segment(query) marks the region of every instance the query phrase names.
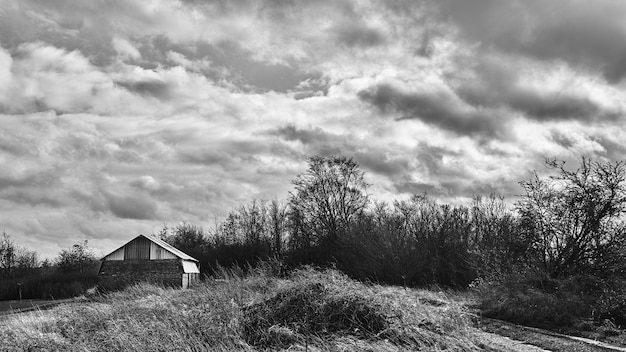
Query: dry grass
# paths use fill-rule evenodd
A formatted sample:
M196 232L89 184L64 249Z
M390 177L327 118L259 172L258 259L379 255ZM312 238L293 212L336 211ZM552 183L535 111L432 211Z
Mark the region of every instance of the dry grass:
M252 275L223 271L221 280L209 281L186 291L141 284L106 296L91 297L89 302L69 304L45 310L0 317L0 349L10 351L201 351L205 350L220 351L286 350L293 351L387 351L424 350L468 351L479 350L472 334L471 322L461 306L448 299L444 293L360 284L335 271L300 270L287 279L279 279L260 271Z

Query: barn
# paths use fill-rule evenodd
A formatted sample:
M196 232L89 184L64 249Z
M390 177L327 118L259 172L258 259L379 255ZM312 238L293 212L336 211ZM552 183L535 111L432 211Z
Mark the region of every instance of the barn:
M187 288L191 284L199 280L199 265L198 260L186 254L160 239L150 236L139 235L127 243L102 258L98 272L99 285L103 288L110 289L117 289L140 281L162 284L168 286Z

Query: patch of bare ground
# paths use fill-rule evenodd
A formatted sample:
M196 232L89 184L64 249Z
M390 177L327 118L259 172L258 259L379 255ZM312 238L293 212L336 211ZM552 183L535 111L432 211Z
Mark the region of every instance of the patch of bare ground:
M51 308L56 306L62 304L81 301L80 299L70 298L71 299L51 300L32 300L30 299L26 300L22 300L0 301L0 316L21 312L26 312L34 310L42 310Z
M478 324L479 328L488 333L495 334L528 344L540 347L548 351L561 352L586 352L609 351L621 351L626 352L626 348L609 344L609 343L581 337L562 334L536 328L522 326L490 318L478 318Z
M486 350L508 352L549 352L548 350L520 341L514 340L507 337L492 333L481 331L476 331L474 334L479 346Z

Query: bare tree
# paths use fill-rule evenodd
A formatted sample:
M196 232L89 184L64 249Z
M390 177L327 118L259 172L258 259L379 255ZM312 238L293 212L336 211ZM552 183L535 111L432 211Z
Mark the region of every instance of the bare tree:
M522 217L522 227L527 236L534 236L544 269L556 276L572 274L599 269L606 262L608 253L616 253L616 246L623 242L624 228L620 218L626 208L626 171L624 162L599 162L583 157L579 168L572 171L565 169L565 162L556 160L547 160L545 165L557 171L556 176L541 178L536 174L528 181L521 183L526 192L517 205Z
M269 220L270 234L272 238L272 249L274 257L280 257L283 253L284 242L285 240L287 228L287 208L277 200L272 200L269 206L268 212Z
M309 166L306 172L298 176L293 182L296 191L290 194L289 205L292 209L292 214L297 214L301 217L300 221L306 231L318 241L335 241L342 232L346 231L351 221L366 208L369 201L366 191L368 185L364 180L364 174L359 167L351 158L334 156L330 157L321 157L317 156L309 159Z

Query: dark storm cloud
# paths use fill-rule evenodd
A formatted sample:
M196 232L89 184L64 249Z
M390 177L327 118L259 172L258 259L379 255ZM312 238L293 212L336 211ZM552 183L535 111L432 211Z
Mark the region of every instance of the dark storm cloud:
M551 136L552 141L554 142L560 146L566 149L568 149L574 146L574 141L571 139L566 135L557 131L552 131Z
M469 40L481 42L485 47L493 46L507 52L518 53L544 60L563 60L570 63L601 71L609 82L619 82L626 74L626 29L623 25L626 14L626 2L611 0L601 0L589 2L566 0L545 1L541 0L518 0L510 1L488 0L444 0L438 3L442 17L459 27L461 35Z
M372 143L366 147L360 145L360 141L354 140L350 135L342 135L329 133L318 127L312 128L298 128L293 125L288 125L271 131L268 134L275 136L287 141L298 141L305 146L305 154L310 155L344 155L352 157L364 170L381 175L392 176L408 172L409 168L409 161L403 157L390 158L387 155L394 146L380 146ZM300 159L306 156L301 154Z
M452 97L445 93L409 91L403 91L385 82L371 87L358 93L359 98L377 108L384 113L397 113L399 119L417 119L434 126L465 136L484 136L491 137L496 136L501 132L501 128L495 118L479 111L464 111Z
M390 159L385 156L385 150L377 150L373 148L364 152L359 151L355 152L353 156L355 161L358 164L366 170L373 172L377 174L391 177L396 175L400 175L408 173L410 169L409 161L405 158Z
M584 92L574 90L579 87L562 85L559 90L547 90L542 87L532 86L522 83L523 76L519 72L519 67L512 64L506 65L501 62L480 55L472 59L476 60L472 68L474 75L471 79L464 79L455 90L457 95L466 102L476 107L505 108L520 112L527 118L539 121L574 120L589 122L600 120L615 120L621 116L620 112L609 108L605 108L588 97Z
M619 115L615 112L605 111L597 104L585 96L562 92L543 92L519 87L515 87L511 84L506 86L498 84L494 86L480 87L469 84L460 88L457 92L462 99L475 106L492 107L492 108L505 107L522 113L528 118L539 121L560 120L568 120L591 121L598 119L614 119Z
M301 158L312 155L322 156L343 155L351 156L355 151L355 141L351 140L351 136L330 133L318 127L312 128L298 128L290 124L267 132L268 135L278 137L283 140L290 141L298 141L304 146L304 153L302 153Z
M605 134L599 134L590 138L599 144L603 147L605 151L604 155L611 160L626 160L626 145L620 140L614 136L611 136L609 132Z
M116 216L120 218L144 220L157 219L158 207L157 203L148 196L140 193L119 195L121 194L106 193L105 196L109 210Z
M385 42L385 37L379 30L356 23L349 23L338 26L334 29L337 41L341 44L344 44L350 47L369 47L381 45Z
M586 97L563 94L542 94L536 91L526 90L513 91L506 101L514 109L524 112L529 116L540 120L563 119L565 120L570 119L584 120L593 119L600 111L599 107Z
M132 81L120 81L116 82L116 84L129 90L130 92L137 93L143 96L151 96L161 100L166 100L170 99L175 88L173 84L159 80L154 80Z
M437 146L430 145L421 141L413 151L419 166L426 171L426 174L436 176L458 176L462 174L462 170L448 169L444 166L443 161L445 156L457 157L461 155L456 152Z
M339 141L338 136L334 136L322 130L321 128L317 127L310 129L300 129L293 125L288 125L277 129L270 132L270 134L278 136L286 140L293 141L299 141L304 144L313 144L326 143L331 140Z

